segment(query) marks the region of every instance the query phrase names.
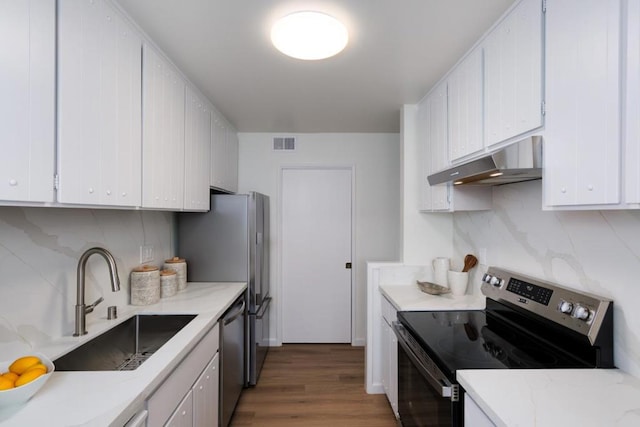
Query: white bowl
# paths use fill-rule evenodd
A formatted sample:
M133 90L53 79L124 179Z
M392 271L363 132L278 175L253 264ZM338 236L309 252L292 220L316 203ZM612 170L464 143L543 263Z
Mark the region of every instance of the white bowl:
M0 390L0 407L3 407L23 403L29 400L48 380L56 368L50 359L41 353L33 352L35 353L25 354L24 356L32 355L38 357L47 368L48 372L47 373L28 383L12 389L4 390ZM10 364L19 357L17 357L9 361L0 362L0 373L8 372Z

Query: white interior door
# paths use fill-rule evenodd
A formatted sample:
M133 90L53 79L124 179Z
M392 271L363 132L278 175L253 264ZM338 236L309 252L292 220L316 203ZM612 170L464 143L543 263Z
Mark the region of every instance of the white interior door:
M346 264L351 262L352 218L352 178L350 169L283 169L282 181L282 281L283 343L351 343L351 270L346 268Z

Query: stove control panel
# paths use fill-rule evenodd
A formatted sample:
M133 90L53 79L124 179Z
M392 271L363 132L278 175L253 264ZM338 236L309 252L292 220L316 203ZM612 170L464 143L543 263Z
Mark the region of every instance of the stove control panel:
M498 301L505 301L520 309L525 310L564 326L589 337L594 340L606 315L612 308L612 301L608 299L513 272L490 266L482 278L481 292L488 298Z

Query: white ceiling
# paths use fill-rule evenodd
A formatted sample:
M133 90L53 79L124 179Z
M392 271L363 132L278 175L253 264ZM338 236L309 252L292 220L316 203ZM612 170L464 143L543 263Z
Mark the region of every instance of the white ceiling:
M240 132L398 132L400 107L420 100L439 79L474 43L515 0L211 0L117 0L149 35L173 60ZM312 9L322 11L341 19L350 30L350 41L346 49L336 57L321 61L302 61L286 57L271 46L269 38L270 25L278 18L293 11Z

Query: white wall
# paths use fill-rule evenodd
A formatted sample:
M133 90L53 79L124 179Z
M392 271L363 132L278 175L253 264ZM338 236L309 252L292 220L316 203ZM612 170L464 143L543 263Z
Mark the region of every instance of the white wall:
M541 181L499 186L493 189L494 206L492 211L455 213L453 239L456 256L461 257L468 253L478 254L481 247L487 248L487 264L506 268L574 288L610 298L614 301L614 354L616 366L635 376L640 378L640 312L637 308L640 296L640 211L586 211L550 212L541 210ZM485 270L486 266L482 265L478 270Z
M402 197L402 261L408 265L428 265L434 257L445 256L449 257L453 254L452 235L452 215L445 213L425 213L419 212L421 197L420 179L424 180L420 146L417 136L417 105L404 105L401 114L401 125Z
M354 200L355 204L353 279L355 290L355 323L352 327L352 344L364 345L366 331L366 261L399 259L400 221L400 178L399 139L397 134L360 134L356 133L338 134L331 133L315 134L240 133L239 168L239 192L256 191L269 195L271 199L271 291L273 295L275 309L272 318L272 329L275 333L274 344L281 344L281 337L279 297L281 289L279 266L279 226L278 222L280 203L280 171L283 166L353 166L355 174ZM296 148L294 152L272 151L273 137L296 136Z
M98 256L91 257L87 265L86 286L86 302L91 303L101 296L105 299L87 318L87 329L91 328L92 319L105 316L109 305L121 306L129 303L129 272L139 264L139 245L150 244L154 246L156 265L173 255L173 213L163 212L43 208L0 207L0 354L6 356L10 353L19 353L47 340L72 335L74 328L74 308L76 301L76 268L79 257L87 248L101 246L111 251L115 258L121 283L121 290L115 294L111 290L108 271L104 260Z

